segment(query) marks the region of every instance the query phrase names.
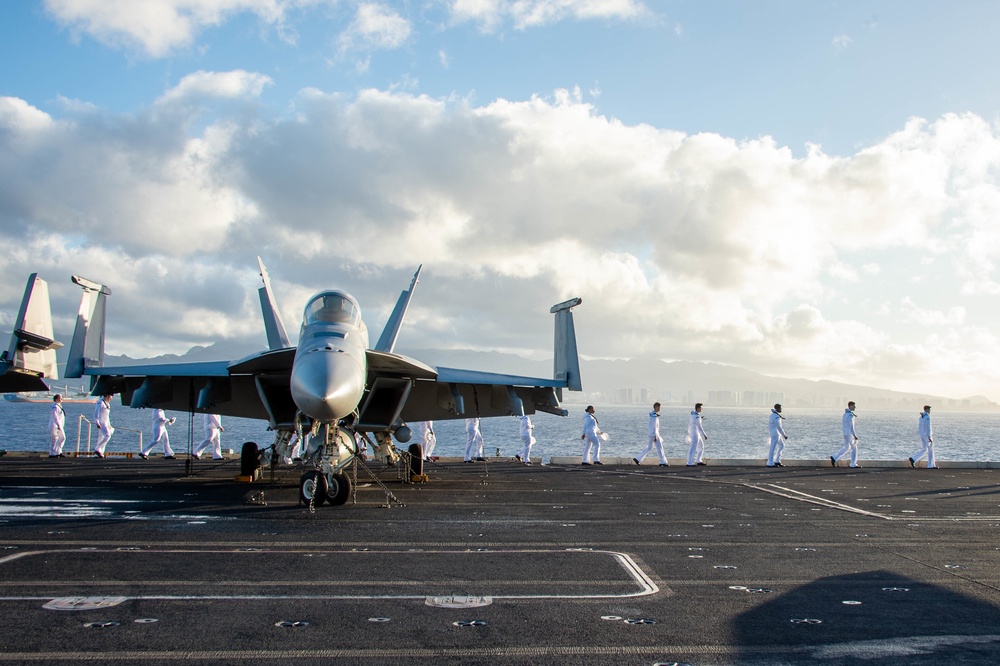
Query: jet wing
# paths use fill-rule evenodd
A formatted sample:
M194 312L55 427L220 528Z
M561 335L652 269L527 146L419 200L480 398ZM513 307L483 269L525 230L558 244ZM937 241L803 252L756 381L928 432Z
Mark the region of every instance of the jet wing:
M559 405L562 390L566 385L565 381L469 370L439 367L435 381L418 380L414 383L400 415L403 420L408 422L532 414L539 410L561 416L567 414Z
M94 367L86 369L85 374L95 378L92 394L121 393L122 404L137 408L151 407L181 411L190 411L268 420L274 425L290 424L294 421L295 408L289 389L289 377L295 348L258 353L236 361L209 361L203 362Z

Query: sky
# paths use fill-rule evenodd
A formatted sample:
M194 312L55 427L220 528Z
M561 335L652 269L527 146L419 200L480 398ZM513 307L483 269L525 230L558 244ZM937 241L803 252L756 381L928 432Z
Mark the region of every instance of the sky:
M81 275L110 286L107 352L141 358L216 343L265 343L256 292L258 254L267 265L286 326L294 339L307 297L323 288L343 288L358 297L373 340L419 264L425 267L399 340L401 348L497 350L537 358L552 357L551 305L578 295L577 333L583 357L711 361L781 376L831 380L957 398L980 394L1000 402L1000 224L1000 40L1000 4L988 1L868 0L398 0L26 0L0 4L0 328L11 328L28 274L48 280L57 332L71 332L80 296L69 275Z

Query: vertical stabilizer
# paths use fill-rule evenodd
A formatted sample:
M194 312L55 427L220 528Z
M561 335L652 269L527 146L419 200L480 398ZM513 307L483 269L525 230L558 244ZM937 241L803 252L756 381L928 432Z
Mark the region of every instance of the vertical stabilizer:
M259 288L259 295L269 350L283 349L291 346L277 307L276 301L272 292L268 273L259 255L257 258L264 287Z
M57 379L56 350L63 345L54 340L51 313L47 283L35 274L31 274L28 279L12 335L9 348L0 355L0 392L15 391L44 391L48 388L41 378Z
M566 386L571 390L582 391L582 384L573 316L571 310L582 303L582 299L578 297L553 306L550 310L555 316L554 351L554 378L566 382Z
M72 276L72 281L84 290L68 358L65 376L69 378L78 378L83 376L87 367L102 367L104 357L106 310L106 299L111 293L110 288L93 281L77 276Z
M409 289L402 292L390 316L374 349L376 351L392 353L394 349L397 337L410 300L417 284L422 265L419 265L413 277Z

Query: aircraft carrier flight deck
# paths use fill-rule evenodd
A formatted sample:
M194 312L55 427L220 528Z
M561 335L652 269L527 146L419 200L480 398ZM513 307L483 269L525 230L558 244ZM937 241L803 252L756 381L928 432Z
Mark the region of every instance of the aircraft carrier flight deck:
M377 464L357 472L356 494L343 506L309 506L299 503L299 467L279 468L253 483L236 483L240 460L212 461L65 458L9 454L0 458L0 663L396 664L419 659L428 664L869 664L997 664L1000 658L1000 472L992 469L875 467L850 469L808 464L771 469L759 466L521 465L508 459L474 463L443 461L426 465L427 483L401 483L399 469Z

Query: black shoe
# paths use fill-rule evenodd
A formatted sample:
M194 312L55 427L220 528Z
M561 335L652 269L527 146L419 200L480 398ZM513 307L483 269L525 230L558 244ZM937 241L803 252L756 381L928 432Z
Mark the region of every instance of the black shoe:
M175 460L176 458L176 457L172 455L170 456L166 456L165 455L164 460Z
M689 464L685 466L691 467L695 467L698 465L694 464Z
M94 455L99 458L103 458L107 457L102 453L95 450Z
M521 461L522 459L520 455L516 453L515 458L517 461Z
M707 463L703 462L698 462L697 465L700 466L707 466Z
M663 467L669 467L669 464L665 463L662 463L658 466Z
M145 460L148 459L148 455L140 452L139 457Z
M484 462L487 460L483 457L478 457L474 460L480 462Z
M58 455L51 455L51 453L48 457L51 459L52 458L58 458L62 456Z
M834 467L837 467L837 463L836 459L832 456L830 456L831 465Z
M632 458L633 462L637 465L641 465L641 463L639 459L635 458Z
M596 460L592 463L595 465L603 465L603 464L600 460Z
M587 462L582 462L581 465L584 466L589 466L592 464Z
M780 462L775 462L774 466L777 467L784 467L784 465Z
M465 460L462 462L467 463L472 463L475 461L471 460Z
M915 461L911 456L908 460L911 467L911 468L915 468Z

